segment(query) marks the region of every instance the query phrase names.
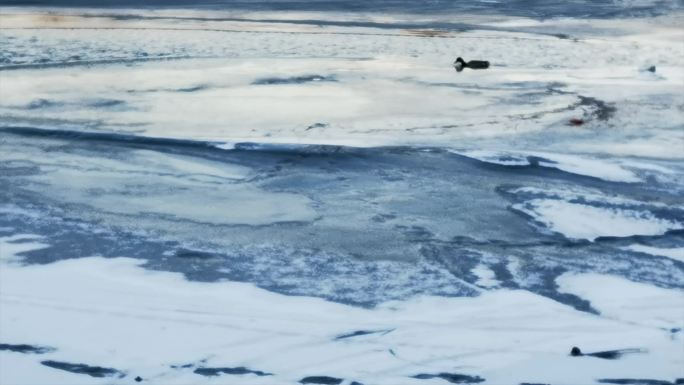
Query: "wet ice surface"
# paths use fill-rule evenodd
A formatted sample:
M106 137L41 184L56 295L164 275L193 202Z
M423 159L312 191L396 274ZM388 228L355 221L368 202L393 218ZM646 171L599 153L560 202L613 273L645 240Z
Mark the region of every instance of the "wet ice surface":
M498 165L435 148L390 147L370 148L237 144L227 151L207 143L146 139L112 135L15 128L2 130L2 207L3 306L13 318L1 318L9 343L44 345L58 348L40 362L57 362L46 366L92 378L137 377L153 383L184 383L216 378L257 383L417 383L437 379L458 383L544 380L550 383L591 383L592 379L661 378L671 381L680 371L684 272L681 260L650 251L684 247L682 197L667 183L658 183L652 168L637 173L649 182L615 182L536 165ZM109 356L85 356L72 349L88 349L90 339L82 340L83 328L57 333L32 323L57 307L59 324L70 325L94 321L85 309L100 309L113 336L141 327L138 318L148 319L140 343L122 346L87 327L85 333L120 353ZM558 361L552 367L588 366L582 376L534 370L541 356L525 347L538 342ZM629 353L610 361L625 363L612 366L567 354L572 345L581 345L588 353L610 350ZM169 355L151 352L170 345L160 324L176 333L191 333L195 342ZM536 209L538 201L597 211L589 220ZM474 301L421 305L416 299L427 295ZM333 310L321 303L301 301L280 294L316 297L341 304ZM639 160L681 175L679 162ZM74 274L82 277L59 290L39 282L73 280ZM531 296L493 298L488 293L514 293L521 288ZM181 273L172 280L133 269ZM138 348L149 352L151 359L132 361ZM207 323L220 330L199 333L194 325ZM278 294L254 294L251 284ZM140 291L160 292L144 300L137 297ZM499 360L514 362L513 369L492 364ZM7 382L22 383L17 369ZM15 352L5 363L26 360ZM176 310L187 325L178 330ZM580 223L582 237L568 230ZM493 318L486 326L476 321L478 317ZM479 317L466 310L473 306L483 313ZM471 370L453 370L455 361ZM198 299L177 299L179 292ZM308 321L322 324L313 332ZM624 333L639 336L623 342ZM223 323L236 330L226 335ZM374 359L341 359L369 355ZM494 342L490 333L504 333ZM327 313L337 321L320 318Z
M0 37L0 185L0 383L160 383L318 384L541 383L564 384L623 383L670 384L683 376L682 334L684 315L684 189L681 46L678 14L658 18L585 22L577 19L537 20L474 16L456 20L437 16L413 22L404 16L254 13L220 14L141 11L70 11L64 16L9 10L2 18ZM488 71L455 73L450 66L455 47L495 64ZM571 356L571 347L580 346L584 354Z
M212 281L223 279L252 282L261 287L287 294L312 295L346 303L370 306L419 294L471 296L494 285L482 284L474 269L492 270L497 287L524 288L591 312L585 300L556 291L555 278L566 272L598 272L614 274L663 287L684 288L681 262L664 256L645 256L626 247L632 244L682 246L684 211L681 195L658 183L614 183L543 167L500 167L438 149L398 147L361 149L331 146L239 146L233 150L217 149L200 144L154 144L106 135L84 135L17 128L3 131L2 171L3 201L0 226L45 237L51 247L23 254L27 263L44 263L92 255L138 257L146 260L149 268L182 272L191 280ZM681 173L678 163L660 163Z

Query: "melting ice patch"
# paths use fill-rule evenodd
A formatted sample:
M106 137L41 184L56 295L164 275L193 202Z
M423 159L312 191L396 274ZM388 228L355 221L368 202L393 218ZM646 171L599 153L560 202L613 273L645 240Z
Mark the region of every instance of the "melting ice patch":
M512 209L530 216L534 221L542 225L547 229L561 234L567 238L576 239L586 239L592 241L600 237L626 237L636 235L660 235L670 230L680 229L684 228L682 222L676 218L682 218L682 207L667 207L661 204L643 202L615 197L610 197L590 192L575 192L548 190L543 190L535 188L520 188L507 191L513 194L517 194L521 201L512 205Z
M214 163L181 156L171 156L161 153L143 150L132 152L126 159L126 168L116 168L117 160L111 159L97 165L85 156L76 155L75 159L51 164L46 161L41 167L43 173L33 179L36 189L43 190L47 182L51 187L51 195L79 204L84 204L107 212L131 215L144 214L208 223L221 224L225 223L259 225L281 222L310 221L316 218L316 212L311 206L311 201L305 196L283 192L267 192L253 186L239 183L250 175L251 169L237 165L223 165L219 167ZM193 207L187 203L197 200L200 196L207 204ZM93 170L101 171L94 176Z

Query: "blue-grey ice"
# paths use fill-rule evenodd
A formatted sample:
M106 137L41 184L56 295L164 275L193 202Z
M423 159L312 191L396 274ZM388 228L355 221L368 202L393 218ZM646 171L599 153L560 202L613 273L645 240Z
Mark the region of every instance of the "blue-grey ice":
M681 1L383 1L121 1L113 2L0 0L0 384L333 384L422 385L444 383L519 384L680 383L684 377L684 186L684 37ZM452 63L457 56L490 61L487 71L454 71ZM588 354L570 354L573 346Z

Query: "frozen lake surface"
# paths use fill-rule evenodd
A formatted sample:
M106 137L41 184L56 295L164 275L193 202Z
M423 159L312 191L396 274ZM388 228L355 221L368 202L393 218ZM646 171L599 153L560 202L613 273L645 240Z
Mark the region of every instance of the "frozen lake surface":
M407 384L472 383L495 384L675 384L684 381L684 50L680 2L428 2L207 2L198 4L119 2L92 9L79 2L3 2L0 11L0 302L0 383L5 384L188 384ZM456 72L450 65L456 57L491 60L490 70ZM571 356L574 345L584 353Z
M542 18L563 17L607 17L664 14L674 9L681 9L683 3L678 0L571 0L567 1L553 0L509 0L505 1L493 0L456 1L450 0L411 1L405 0L306 0L202 0L198 1L174 0L102 0L95 4L87 0L3 0L0 4L7 6L80 7L91 7L95 6L107 9L133 8L142 9L200 9L207 10L300 12L304 11L331 12L364 12L384 14L402 13L434 16L436 14L455 16L477 13L497 13L512 16L538 17Z

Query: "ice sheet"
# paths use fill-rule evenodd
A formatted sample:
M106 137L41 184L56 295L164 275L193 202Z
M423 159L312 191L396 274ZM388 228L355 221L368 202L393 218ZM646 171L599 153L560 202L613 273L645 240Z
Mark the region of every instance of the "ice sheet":
M284 296L264 291L245 283L191 283L176 274L142 270L139 260L90 257L39 266L2 265L0 325L4 343L27 343L55 347L57 351L39 356L0 351L0 364L13 369L0 371L2 383L108 383L112 381L47 369L38 362L47 359L116 368L126 373L126 380L139 375L148 383L295 383L306 375L323 375L377 384L420 384L424 382L408 377L420 373L456 372L485 377L488 384L535 382L563 384L590 383L599 377L668 378L680 377L683 360L680 337L660 328L681 326L681 291L637 286L601 276L565 277L559 282L564 289L582 292L606 314L606 318L590 315L524 291L498 290L473 298L418 297L407 301L388 303L370 311L309 298ZM568 353L573 344L588 349L636 347L649 351L616 361L571 357ZM246 367L275 374L267 377L223 375L215 380L191 372L196 367ZM387 330L391 332L338 340L334 337L356 330ZM631 290L591 291L595 282ZM6 248L8 238L1 239L2 260L17 258ZM187 365L191 367L173 369L170 365ZM621 310L623 302L631 308Z
M167 15L144 18L80 16L66 11L56 12L48 19L37 13L6 11L1 36L7 47L2 70L3 96L0 106L1 124L127 132L141 135L227 142L251 141L289 143L347 144L359 146L416 144L481 149L484 142L521 141L531 150L561 152L581 151L593 154L624 154L655 157L678 157L684 144L681 89L684 59L677 13L653 19L590 20L564 19L550 22L519 19L507 30L488 19L463 19L473 23L466 32L410 30L396 20L385 27L289 24ZM628 181L639 179L609 162L593 162L566 154L555 162L569 171ZM463 53L493 62L491 70L455 73L450 62ZM338 81L262 85L255 81L266 78L296 79L309 76L332 77ZM657 77L643 77L642 60L657 66ZM323 18L344 20L345 15L329 14ZM562 142L546 136L548 132L565 137ZM580 126L569 125L571 118L585 122ZM571 33L584 35L574 40Z
M148 384L295 384L308 376L328 376L369 385L441 383L440 372L484 378L484 384L543 383L585 385L607 378L646 378L670 382L683 377L684 270L682 266L684 107L684 50L681 12L649 11L655 3L610 4L620 10L636 6L633 17L536 19L496 15L369 14L316 11L297 12L14 8L0 8L0 343L51 347L40 355L0 348L0 384L102 384L120 381L54 369L78 363L121 371L125 383L139 376ZM639 351L616 360L569 356L572 345L586 352L631 348ZM456 73L451 66L455 56L492 61L489 70ZM200 368L219 374L214 379L194 372Z

